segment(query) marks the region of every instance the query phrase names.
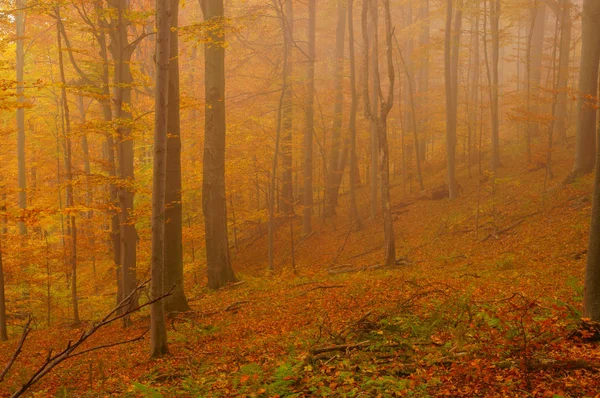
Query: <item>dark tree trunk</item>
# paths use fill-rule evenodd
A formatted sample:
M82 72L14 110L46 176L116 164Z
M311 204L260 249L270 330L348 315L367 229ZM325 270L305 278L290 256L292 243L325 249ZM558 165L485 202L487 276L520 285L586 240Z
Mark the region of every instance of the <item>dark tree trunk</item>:
M62 116L64 157L66 177L67 181L66 188L66 201L69 241L70 245L69 250L69 262L71 269L71 299L73 307L73 320L76 325L80 323L78 304L77 281L77 230L74 206L74 202L72 162L72 147L71 132L70 111L66 89L66 82L63 57L61 29L62 21L60 13L60 7L56 5L57 33L59 68L61 87L61 100L63 108L63 112Z
M561 30L559 65L560 71L558 85L558 94L556 112L556 120L554 126L554 136L558 138L561 143L566 143L567 116L568 96L569 74L569 69L571 45L572 28L571 13L571 0L561 0L562 6L560 9L560 18L563 22Z
M172 1L156 0L156 29L157 33L155 59L156 64L155 95L154 153L152 204L152 227L151 294L151 299L155 300L163 295L163 286L166 254L171 255L165 251L165 200L167 173L167 143L169 107L174 106L169 101L169 87L171 83L169 79L170 65L171 12L170 7ZM151 304L151 357L156 358L168 354L167 336L164 305L163 300L158 300Z
M180 98L179 70L178 21L179 0L170 0L171 25L169 74L168 101L166 175L165 210L165 248L164 279L165 289L169 290L173 287L172 294L164 300L165 311L169 313L174 311L181 312L189 311L189 307L184 290L182 231L183 226L182 205L181 143L180 114L179 106Z
M356 73L355 44L354 29L353 6L354 0L349 0L348 9L348 22L349 44L350 72L351 96L351 104L349 120L349 127L350 141L349 145L350 169L350 218L357 228L362 228L362 222L359 215L357 205L356 192L359 179L358 174L358 170L356 148L356 137L357 139L356 123L358 100L356 84Z
M288 86L285 92L284 103L282 109L282 144L281 148L282 156L282 189L280 201L280 209L284 214L289 215L293 210L293 194L292 159L293 113L294 109L293 102L293 85L288 82ZM294 22L293 1L285 1L284 10L281 10L281 22L283 31L286 38L284 46L284 50L287 58L287 75L291 77L293 73Z
M307 94L305 108L306 118L304 135L303 162L303 234L306 236L312 232L312 218L314 201L313 198L313 150L314 116L315 76L316 42L316 0L308 0L309 15L308 34L308 49L307 53L308 57L307 76Z
M596 146L595 132L597 115L596 108L598 101L598 67L600 59L600 17L600 2L593 0L585 0L583 5L582 22L582 51L580 65L578 112L578 123L576 141L576 151L572 177L592 172L595 164Z
M110 32L111 42L109 47L115 63L114 80L115 85L114 94L115 112L114 116L117 122L117 147L118 167L117 172L121 185L118 189L118 194L120 213L119 221L120 225L120 256L122 291L123 297L127 297L137 287L136 268L136 255L137 233L132 217L134 206L134 146L130 127L132 116L130 112L133 78L131 74L131 57L135 48L134 43L129 43L127 28L129 24L127 17L127 3L116 0L110 0L109 4L113 9L115 13ZM129 317L124 317L123 326L130 325ZM131 300L130 309L137 305L137 300Z
M333 216L336 212L335 210L338 204L338 198L340 185L343 171L340 167L341 147L341 133L343 122L343 85L345 38L345 33L347 10L347 5L345 0L337 0L337 20L336 37L334 90L335 94L333 127L332 132L332 145L329 155L328 178L328 191L326 197L325 217Z
M5 283L3 265L2 240L3 238L0 232L0 341L6 341L8 338L7 330L6 313L5 287ZM6 210L3 202L2 209L2 213Z
M24 85L24 75L25 53L24 46L25 24L25 9L27 5L26 0L16 0L16 6L17 10L16 17L16 32L17 36L16 45L16 62L17 98L18 106L16 114L17 120L17 147L18 169L18 208L23 211L27 208L27 197L25 145L26 144L25 127L25 108ZM27 227L23 221L19 221L18 226L20 235L27 235Z
M225 102L225 29L223 0L202 1L202 7L205 21L209 22L216 27L209 32L209 39L205 46L205 135L203 173L203 211L205 223L205 234L208 280L209 288L216 289L236 280L233 270L231 266L228 241L225 178L225 141L226 137Z

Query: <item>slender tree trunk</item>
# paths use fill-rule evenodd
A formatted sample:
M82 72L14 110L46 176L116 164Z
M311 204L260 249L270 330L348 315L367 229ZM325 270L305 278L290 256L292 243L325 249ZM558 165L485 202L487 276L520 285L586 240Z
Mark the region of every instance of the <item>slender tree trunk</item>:
M350 155L350 193L350 218L358 230L363 226L358 212L356 195L358 180L359 181L356 148L356 137L357 139L356 123L358 100L356 84L356 71L355 46L353 8L354 0L349 0L348 9L348 24L349 42L350 74L351 96L351 105L349 119L349 124L350 144L349 149Z
M69 261L71 268L71 297L73 308L74 323L79 325L80 321L78 307L77 280L77 228L74 207L74 203L72 161L72 150L71 131L70 112L66 89L66 82L63 59L62 38L60 28L62 23L59 6L56 5L57 35L60 80L61 82L61 100L63 108L63 122L64 156L66 177L67 181L66 188L66 204L68 224L69 226L68 231L70 244L69 255Z
M118 163L118 175L121 185L118 189L118 194L120 213L120 256L122 291L123 297L127 297L137 287L136 268L136 255L137 233L132 217L134 206L134 147L131 132L131 121L132 117L130 110L133 79L131 74L130 63L135 46L128 41L127 3L117 0L109 0L109 4L113 8L115 15L110 32L111 36L110 50L115 62L114 80L115 86L114 94L115 112L114 116L117 123L117 131L118 143L117 147ZM124 327L130 324L129 317L123 317ZM129 308L134 308L137 304L137 300L132 300Z
M225 151L226 129L225 96L225 26L223 0L215 0L202 2L205 21L216 27L209 32L209 39L205 45L205 133L203 175L203 211L205 223L205 233L208 279L209 288L216 289L236 280L233 270L231 266L228 241L225 178Z
M313 145L314 121L315 72L316 46L316 0L308 0L309 23L308 24L308 50L307 83L306 81L307 93L305 108L306 118L304 136L304 146L303 150L304 154L303 171L303 234L306 236L312 232L312 218L314 202L313 199Z
M452 0L447 0L447 12L445 38L445 49L444 53L445 71L446 95L446 134L448 186L450 199L455 199L457 196L457 184L455 175L456 161L456 141L457 107L458 67L458 58L459 42L461 30L462 14L462 0L457 6L455 18L454 30L452 26L453 8Z
M491 118L492 131L491 138L491 147L490 170L495 173L500 165L499 144L499 77L498 71L499 63L499 26L500 10L501 4L500 0L490 0L490 18L492 46L491 77L490 88Z
M3 267L3 261L2 244L3 234L0 233L0 341L4 341L8 340L6 314L5 286L4 272ZM2 212L6 211L5 205L3 203L2 208Z
M341 152L341 133L343 122L343 85L345 38L345 31L347 15L347 7L346 0L337 0L337 20L335 54L335 65L334 90L335 94L333 127L332 132L332 146L329 154L328 179L328 191L326 197L327 201L324 214L327 217L335 215L335 210L338 204L338 197L341 179L343 171L339 168Z
M426 132L429 118L428 113L429 70L429 43L430 33L429 10L429 0L421 0L420 11L420 18L423 24L420 36L419 43L421 47L420 51L422 55L421 64L419 71L419 80L417 84L418 106L420 117L420 125L425 127ZM427 135L422 133L419 140L420 150L420 160L425 161L427 153Z
M287 215L292 212L293 205L292 156L293 146L292 142L293 134L293 113L294 109L293 102L293 85L289 81L282 110L282 144L281 148L282 156L282 187L280 208L283 213ZM284 51L288 60L286 73L290 78L293 74L294 17L293 1L285 1L284 10L281 10L281 21L285 39Z
M479 39L479 30L480 10L478 4L475 13L476 13L471 30L471 63L470 70L469 95L471 108L468 115L469 129L469 157L468 162L469 176L470 174L473 143L477 144L477 108L480 106L478 93L479 93L480 66L479 51L480 40Z
M378 114L378 90L380 86L379 77L379 65L378 56L379 52L378 45L378 0L363 0L370 8L371 23L369 25L368 33L371 39L371 48L370 67L373 72L369 77L367 74L364 82L366 93L372 96L369 99L371 109L370 113L374 115ZM378 164L378 127L377 123L371 120L370 125L371 164L370 171L371 200L370 205L370 213L371 219L375 219L377 212ZM364 52L368 51L366 46ZM366 65L365 70L370 66ZM368 85L372 88L369 90Z
M597 113L596 109L598 102L598 67L600 59L600 17L600 2L593 0L585 0L583 5L582 22L582 51L580 63L579 78L578 123L576 141L576 148L575 159L571 177L589 173L594 170L596 151L596 142L595 133Z
M539 124L537 120L539 117L538 97L540 96L542 69L545 25L546 19L546 6L544 1L536 0L536 5L534 13L532 15L533 30L530 51L530 69L527 78L530 84L530 93L531 99L527 113L535 119L529 122L530 126L530 136L535 137L539 135Z
M163 279L165 275L165 200L167 173L167 141L168 117L170 113L168 107L174 105L167 101L173 97L169 97L170 48L171 26L171 1L156 0L156 28L157 34L155 60L156 64L155 95L154 155L153 183L152 200L152 228L151 299L156 299L163 295ZM161 299L151 304L151 357L156 358L168 354L167 335L165 318L164 303Z
M168 99L167 140L165 204L165 241L164 285L167 290L173 287L172 294L164 300L165 312L170 313L175 311L180 312L188 311L189 307L184 290L184 277L182 233L183 224L182 205L181 145L180 110L179 58L178 31L178 22L179 0L169 0L171 20L170 51Z
M571 14L571 0L562 0L561 15L561 21L564 21L561 30L559 65L560 73L559 72L560 79L558 82L558 93L556 113L556 120L554 126L554 136L558 138L561 143L566 143L567 116L568 96L569 74L569 69L571 46L572 27Z
M25 53L24 46L25 24L25 9L27 5L26 0L16 0L16 32L17 36L16 45L16 59L17 101L18 105L16 117L17 117L17 147L18 169L18 208L23 211L27 209L27 197L25 145L26 144L25 127L25 108L24 85L24 75ZM18 221L18 227L20 235L27 235L27 227L23 221Z

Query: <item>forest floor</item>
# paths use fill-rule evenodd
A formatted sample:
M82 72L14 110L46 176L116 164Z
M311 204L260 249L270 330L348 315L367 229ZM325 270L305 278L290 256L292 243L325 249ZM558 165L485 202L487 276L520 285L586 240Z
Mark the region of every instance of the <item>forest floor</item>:
M554 178L549 180L544 194L545 169L529 170L523 160L506 159L496 181L480 182L475 164L471 179L462 165L458 178L463 190L458 200L429 200L414 192L404 196L402 186L395 186L392 193L398 257L407 260L391 269L374 267L382 261L383 231L380 221L365 221L364 229L350 232L345 209L335 221L315 222L316 231L296 246L296 273L290 267L288 228L279 229L276 272L267 273L266 240L260 239L241 247L234 260L235 271L243 283L215 291L190 286L188 292L193 310L168 321L171 357L150 361L148 340L98 351L66 361L34 387L34 396L251 396L418 396L529 396L570 397L593 396L600 391L600 350L597 345L580 342L571 332L580 324L584 271L593 178L585 177L568 186L560 185L571 166L568 154L555 152ZM17 364L0 390L4 395L30 375L31 369L45 359L48 348L65 346L68 336L77 336L81 330L60 326L33 331ZM97 334L89 346L134 338L148 328L147 311L134 318L134 325L125 331L115 324ZM18 342L16 338L0 346L0 364L5 363ZM425 181L428 188L443 183L443 170ZM366 190L360 197L362 204L367 200Z

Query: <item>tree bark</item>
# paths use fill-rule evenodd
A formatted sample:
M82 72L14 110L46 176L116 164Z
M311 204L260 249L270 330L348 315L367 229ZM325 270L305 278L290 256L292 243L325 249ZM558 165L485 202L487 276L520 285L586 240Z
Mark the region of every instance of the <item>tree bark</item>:
M17 36L16 45L16 87L17 101L18 105L16 114L17 122L17 147L18 169L18 206L21 211L25 211L27 207L27 195L25 145L26 145L25 126L25 108L24 85L24 74L25 54L24 45L25 23L25 9L27 5L26 0L16 0L16 32ZM23 236L27 234L27 227L21 219L18 223L19 234Z
M316 36L316 0L308 0L308 11L309 15L308 30L308 49L307 53L308 57L306 89L307 89L305 108L306 118L304 136L303 161L303 234L306 236L312 232L312 218L314 202L313 197L313 146L314 124L314 107L315 85Z
M130 110L133 79L131 72L131 57L135 47L134 43L129 43L127 28L129 24L127 17L127 11L128 3L117 0L109 0L109 4L114 11L114 19L110 30L111 40L109 48L115 63L113 80L115 84L114 95L115 111L114 115L117 126L118 143L117 148L118 167L117 174L121 185L118 189L120 234L120 256L122 291L123 297L127 297L137 287L136 268L136 255L137 233L132 215L134 207L134 148L130 125L132 117ZM124 327L130 324L129 317L123 317ZM137 300L133 299L130 304L130 308L137 306Z
M564 22L561 28L560 53L559 60L560 78L558 82L558 96L556 110L556 119L554 127L554 136L558 138L561 143L566 143L567 116L568 98L569 70L571 46L572 27L571 14L571 0L561 0L562 6L560 9L560 19Z
M205 46L205 133L203 175L203 211L205 223L205 234L208 280L209 288L216 289L236 280L233 270L231 266L228 241L225 178L225 146L226 134L225 91L225 25L223 0L202 1L204 20L215 28L210 30L208 40Z
M0 234L0 341L4 341L8 340L6 314L5 286L4 272L3 267L3 262L2 241L3 237L1 232ZM6 211L5 205L3 202L2 208L2 212Z
M531 101L530 100L528 111L529 117L533 116L534 120L529 122L529 135L535 137L539 135L539 124L537 120L539 116L538 98L540 95L543 57L544 39L546 16L546 6L544 0L537 0L536 8L532 15L533 21L533 28L530 53L530 69L527 78L529 80Z
M280 209L284 214L289 215L293 210L293 198L292 157L293 145L292 141L293 135L293 113L294 109L293 100L293 86L289 81L285 94L284 103L282 109L282 144L281 148L282 156L282 189L280 201ZM286 38L284 45L284 51L287 55L287 75L291 77L293 73L294 19L293 1L285 1L285 10L281 10L281 22L283 31Z
M350 165L349 163L350 183L350 216L351 220L359 230L362 226L362 222L358 211L356 195L358 180L359 182L356 148L356 140L357 136L356 123L358 100L356 84L356 70L355 47L353 7L354 0L349 0L348 9L349 58L350 64L351 105L349 119L349 133L350 137L349 150Z
M171 1L156 0L156 27L157 37L156 41L155 66L156 75L155 86L154 158L152 204L152 223L151 300L157 300L151 304L151 357L156 358L168 354L167 335L163 300L158 299L163 295L163 282L165 267L165 200L167 172L167 136L169 109L173 104L169 103L170 42L171 32Z
M335 92L333 125L332 132L332 143L329 155L327 201L324 213L325 218L336 214L336 208L338 204L338 195L343 171L340 167L341 147L341 133L343 122L343 83L345 43L345 31L347 15L347 5L345 0L337 0L337 25L336 32L335 61L334 94Z
M77 230L74 206L74 202L72 162L72 147L71 132L70 111L66 89L66 82L63 57L62 39L61 32L62 21L60 13L60 6L56 6L55 10L57 22L56 26L57 30L57 37L59 66L59 70L61 85L61 100L63 108L62 120L63 132L63 140L65 169L67 182L66 187L66 205L68 225L69 225L68 231L70 247L69 250L69 261L71 269L71 298L73 309L73 320L76 325L80 323L78 304L77 281Z
M491 115L491 123L492 127L491 136L491 146L490 169L494 174L500 165L499 142L499 108L498 104L499 98L499 75L498 71L499 63L499 26L500 10L501 4L500 0L490 0L490 17L492 49L490 93Z
M164 284L166 289L172 289L171 295L165 298L164 305L166 313L189 311L189 306L185 295L184 286L183 243L182 234L183 223L182 204L181 140L180 115L180 90L178 30L178 22L179 0L170 0L171 27L170 40L170 51L168 99L167 138L166 173L165 204L165 243Z
M369 5L371 20L368 31L372 47L371 48L370 67L373 72L370 76L366 75L364 83L367 95L372 95L369 99L370 104L370 108L369 112L376 116L378 112L378 91L380 87L379 76L379 65L378 56L379 52L378 43L378 0L362 0ZM371 192L370 213L371 219L374 220L377 214L378 162L378 135L379 135L377 122L370 120L370 127L371 162L370 173L370 182ZM366 46L364 52L368 51ZM371 87L369 94L369 84ZM369 67L368 63L365 68ZM365 96L364 101L367 101Z
M598 67L600 59L600 17L600 2L593 0L585 0L583 5L582 20L582 50L579 75L578 124L577 130L575 159L571 177L586 174L592 172L595 164L596 146L595 130L597 113L596 108L598 104Z

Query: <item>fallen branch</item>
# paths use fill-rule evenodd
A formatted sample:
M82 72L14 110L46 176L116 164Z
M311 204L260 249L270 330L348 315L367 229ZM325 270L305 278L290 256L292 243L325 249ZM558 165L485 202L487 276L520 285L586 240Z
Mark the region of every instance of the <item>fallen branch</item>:
M357 349L364 346L371 341L364 341L359 343L353 344L346 344L336 345L325 347L315 348L310 351L311 355L318 355L323 353L339 351L348 351L353 349Z
M310 292L317 290L324 289L328 289L341 288L346 286L344 285L323 285L321 286L317 286L307 290L295 296L296 297L304 296Z
M493 237L497 238L498 236L499 235L508 232L513 229L522 224L527 218L531 217L540 213L539 211L527 215L522 217L522 218L514 222L505 228L502 229L489 234L489 235L479 241L482 243L488 240Z
M11 358L0 375L0 383L4 381L6 375L16 361L21 352L24 345L26 339L31 330L30 325L33 320L30 316L24 328L19 343Z
M133 299L141 289L142 290L150 281L150 278L140 284L124 299L103 318L89 329L83 332L79 338L74 342L68 341L67 346L62 350L56 354L52 355L52 350L49 351L45 360L37 369L33 374L17 391L13 393L12 398L20 397L30 388L59 364L70 358L97 350L110 347L117 345L125 344L140 340L143 336L126 341L117 343L94 347L75 353L76 350L100 329L141 309L159 301L171 295L173 287L166 294L162 295L134 308L129 308ZM128 308L123 313L116 315L122 308Z

